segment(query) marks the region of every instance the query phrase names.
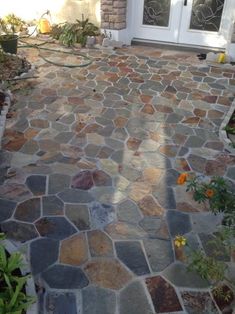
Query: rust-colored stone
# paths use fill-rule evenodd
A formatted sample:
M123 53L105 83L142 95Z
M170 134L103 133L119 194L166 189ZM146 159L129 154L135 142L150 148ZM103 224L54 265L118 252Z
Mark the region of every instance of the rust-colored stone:
M141 143L141 140L134 138L129 138L127 142L127 145L128 149L133 150L133 151L138 150L139 147Z
M95 231L88 232L88 240L90 251L92 256L99 256L105 257L112 256L113 254L113 248L111 239L103 232L99 230L93 230Z
M144 106L141 111L141 112L152 115L153 113L154 115L155 110L153 106L151 104L148 104L144 105Z
M129 197L133 200L138 202L139 201L145 197L143 196L149 195L147 194L151 193L151 187L145 182L136 182L132 184L131 187L129 194Z
M147 195L138 203L141 210L143 214L143 215L148 216L160 216L164 215L164 210L151 195Z
M126 124L128 120L127 118L120 116L116 118L115 118L114 122L117 128L121 128L125 127Z

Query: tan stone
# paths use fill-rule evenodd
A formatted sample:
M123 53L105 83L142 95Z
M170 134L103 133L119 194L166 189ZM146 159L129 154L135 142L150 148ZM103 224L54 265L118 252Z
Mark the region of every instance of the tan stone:
M132 275L117 261L113 259L103 259L101 260L93 261L88 263L84 269L90 280L93 283L104 288L115 289L113 290L118 290L122 288L132 279Z
M131 187L129 194L129 197L133 200L138 202L139 201L147 195L151 193L151 187L145 182L136 182L132 184Z
M121 128L125 127L126 124L128 120L127 118L120 116L121 117L117 117L114 121L115 124L117 128Z
M62 241L60 253L60 262L66 264L77 266L81 265L82 264L87 261L88 257L88 253L86 241L86 238L84 234L79 234L63 241Z
M143 215L148 216L160 216L164 215L164 210L151 195L147 195L138 203L141 210L143 214Z
M94 256L104 256L102 257L112 256L113 254L113 248L111 239L103 232L99 230L93 230L95 231L88 232L88 241L91 255Z
M125 239L123 240L130 239L139 239L144 237L147 235L145 231L139 227L127 223L121 222L116 222L118 223L113 223L108 225L105 229L105 231L109 234L112 239Z
M148 182L148 183L154 185L152 184L157 184L160 180L163 173L163 171L162 169L154 168L146 168L145 170L144 168L143 176L144 180Z

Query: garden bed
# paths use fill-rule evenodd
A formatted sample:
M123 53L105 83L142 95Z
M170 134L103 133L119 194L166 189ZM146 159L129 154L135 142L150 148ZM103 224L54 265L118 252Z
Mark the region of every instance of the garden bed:
M17 56L18 55L6 54L5 53L0 55L0 81L5 81L9 80L14 79L28 73L32 68L31 64L24 58Z
M7 114L10 106L11 104L12 99L12 95L9 90L5 91L4 91L0 89L0 149L1 147L1 142L5 127L6 119Z

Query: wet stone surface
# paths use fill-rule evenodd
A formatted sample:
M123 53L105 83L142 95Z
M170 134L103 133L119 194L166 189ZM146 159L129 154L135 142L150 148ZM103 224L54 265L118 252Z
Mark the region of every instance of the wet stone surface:
M37 66L37 80L25 80L15 92L15 102L12 106L12 118L8 118L0 152L0 229L27 253L35 280L39 284L40 314L144 314L167 313L217 313L210 296L208 284L195 274L189 272L174 251L173 240L176 235L187 235L190 243L203 248L208 255L212 255L212 248L205 244L221 221L220 216L210 216L205 207L193 201L185 186L176 185L178 176L183 171L198 175L220 175L228 178L235 187L235 159L225 148L219 137L219 128L234 99L234 84L235 72L233 68L211 66L197 59L196 53L171 51L137 45L114 50L106 49L83 50L93 61L88 67L69 68L50 65L40 58L36 49L20 49L20 53ZM82 58L68 54L58 54L44 51L45 55L63 63L79 63ZM53 47L47 43L45 47Z

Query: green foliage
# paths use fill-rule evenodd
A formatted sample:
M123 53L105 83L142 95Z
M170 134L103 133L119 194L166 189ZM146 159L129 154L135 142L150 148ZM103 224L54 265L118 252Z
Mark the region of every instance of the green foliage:
M224 129L227 133L234 134L235 134L235 128L231 126L227 125L228 126L224 127Z
M203 203L207 202L209 205L211 211L215 214L221 212L224 214L224 218L223 223L230 226L235 224L235 194L230 186L227 181L221 177L213 177L209 183L206 183L201 180L200 181L200 177L196 177L188 181L187 190L185 191L192 191L194 200L199 203ZM211 193L208 195L208 191Z
M60 41L60 43L68 47L73 46L77 43L79 43L83 46L85 46L87 39L88 36L95 36L99 34L99 28L92 23L87 19L82 21L76 20L76 23L69 23L67 22L63 24L55 25L52 28L52 37Z
M5 34L3 35L8 35L9 37L13 35L18 31L20 31L25 23L22 19L13 14L9 14L3 18L0 18L0 33Z
M26 295L24 291L27 280L30 276L23 276L19 273L19 269L22 265L22 258L21 254L16 252L8 255L5 249L4 245L0 244L0 314L22 314L29 306L35 302L34 298ZM0 234L0 240L4 240L4 234Z

